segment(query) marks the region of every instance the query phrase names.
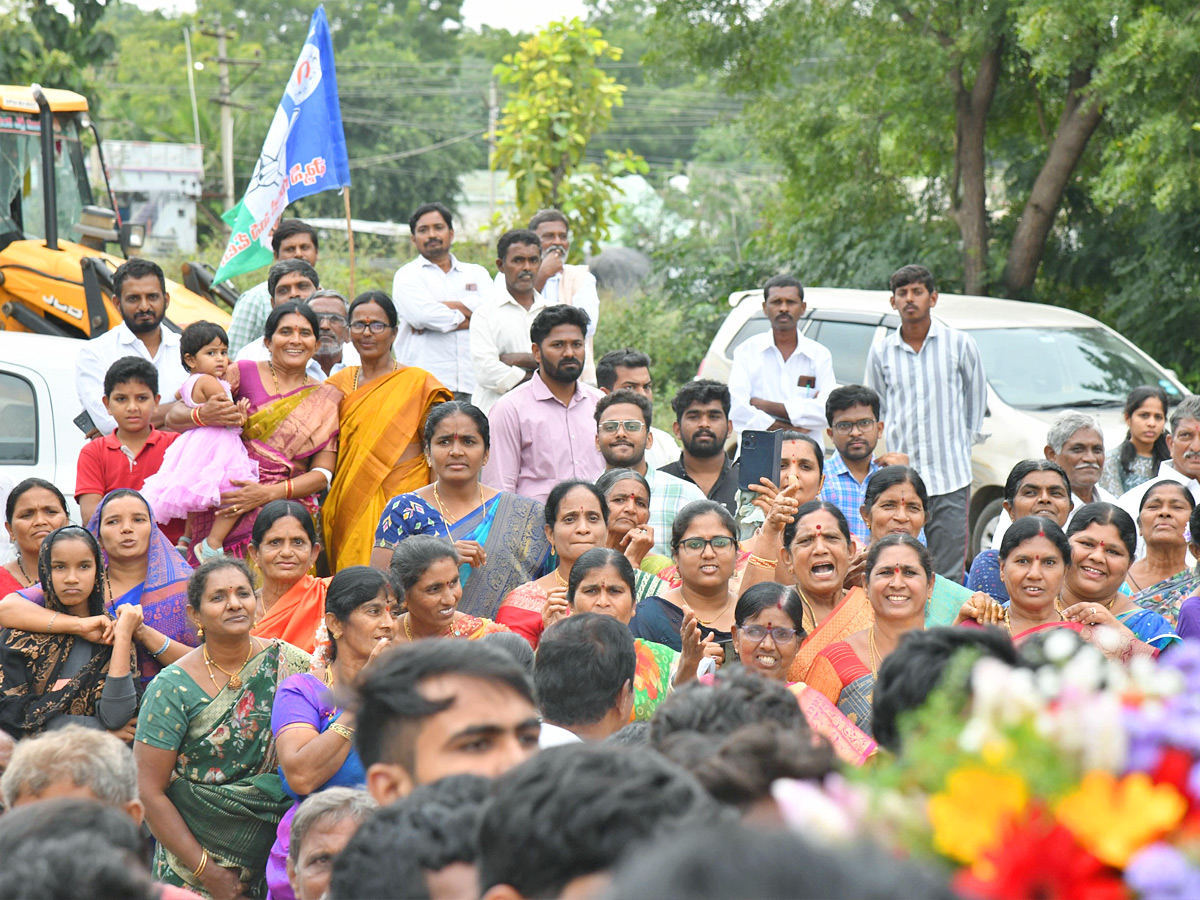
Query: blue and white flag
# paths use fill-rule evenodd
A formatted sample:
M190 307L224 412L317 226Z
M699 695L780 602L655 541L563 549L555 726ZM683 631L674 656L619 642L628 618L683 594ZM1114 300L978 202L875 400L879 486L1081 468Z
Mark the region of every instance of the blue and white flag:
M214 277L214 284L269 264L273 258L270 235L285 208L294 200L323 191L343 188L350 184L349 162L339 103L331 37L323 6L318 7L312 17L308 35L273 119L245 195L236 207L226 212L222 219L234 229Z

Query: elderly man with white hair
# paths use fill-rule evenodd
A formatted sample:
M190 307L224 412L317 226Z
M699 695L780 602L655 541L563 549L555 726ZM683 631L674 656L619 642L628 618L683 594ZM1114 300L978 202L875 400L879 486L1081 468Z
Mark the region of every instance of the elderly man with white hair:
M1072 508L1067 520L1068 524L1075 511L1087 503L1098 502L1117 503L1117 498L1098 486L1105 459L1104 439L1101 424L1095 416L1075 411L1065 411L1055 418L1048 432L1044 454L1046 458L1057 463L1066 473L1070 484ZM1012 520L1006 510L1001 512L992 541L992 549L998 549L1002 538Z

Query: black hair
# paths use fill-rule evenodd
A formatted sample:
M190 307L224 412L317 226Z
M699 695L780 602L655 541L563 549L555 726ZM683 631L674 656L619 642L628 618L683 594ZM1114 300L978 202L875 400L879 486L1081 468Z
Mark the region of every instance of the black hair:
M636 576L632 565L626 556L618 550L607 548L593 548L580 556L572 566L568 579L567 600L573 608L575 596L579 586L585 577L593 571L607 567L614 567L630 590L631 597L636 604L637 591L636 586Z
M159 392L159 384L158 371L152 363L138 356L128 356L116 360L109 367L104 377L104 396L109 397L115 388L119 385L130 383L140 383L147 387L156 396Z
M456 640L425 640L386 651L365 670L350 690L349 700L358 713L355 745L365 769L378 762L400 764L411 773L414 765L416 736L424 719L446 710L454 703L454 696L435 701L426 698L420 690L421 683L431 678L452 675L484 681L507 689L534 706L533 690L526 672L509 654L481 643Z
M649 369L652 363L650 357L642 351L630 347L609 351L601 356L596 365L597 386L606 391L611 391L616 383L616 370L620 368L633 369L644 368Z
M399 599L403 602L408 591L414 587L434 563L448 558L457 567L460 561L457 551L450 541L431 534L414 534L406 538L395 547L389 566L389 570L392 586Z
M1126 548L1131 561L1136 557L1137 539L1137 530L1132 516L1123 509L1111 503L1103 502L1093 502L1085 505L1076 510L1067 527L1067 538L1072 537L1093 524L1110 525L1114 526L1123 544Z
M814 457L817 467L819 475L823 477L825 464L824 450L821 444L808 434L802 432L789 430L783 430L781 433L783 443L798 441L809 445Z
M749 588L738 598L734 612L734 623L740 628L748 621L767 609L779 609L792 620L798 639L804 641L806 634L803 624L803 607L800 595L794 588L773 581L757 583Z
M1022 542L1041 536L1048 538L1059 551L1065 566L1070 567L1072 558L1069 540L1055 521L1039 516L1024 516L1015 520L1004 532L999 550L999 559L1003 562Z
M572 479L560 482L553 487L547 497L544 508L545 524L552 528L557 522L560 507L562 502L571 491L577 488L584 488L598 500L603 520L607 523L609 518L609 511L606 499L598 487L591 482L578 479Z
M722 525L737 542L738 531L737 522L727 508L722 503L705 499L693 501L687 504L678 511L672 525L672 531L670 544L672 552L677 551L688 529L696 518L705 515L712 514L718 517Z
M477 775L458 774L416 787L408 796L370 814L334 860L329 889L330 900L389 900L400 897L410 900L428 900L431 895L426 875L456 863L474 864L478 852L477 831L482 812L491 792L492 780Z
M51 559L53 548L59 542L72 540L84 542L92 552L94 566L94 583L87 600L87 616L105 615L105 573L103 560L99 543L88 529L75 525L66 525L55 530L46 536L39 550L38 561L38 579L44 592L46 608L56 611L65 611L65 607L58 597L53 584L51 566Z
M487 645L508 655L532 678L535 661L534 651L527 640L522 635L509 631L488 633L478 639L478 643Z
M41 489L49 491L57 498L64 512L68 512L65 498L61 491L52 483L44 479L36 477L31 477L23 480L15 485L8 494L5 503L5 521L10 524L16 510L16 506L21 496L33 489Z
M1018 656L1010 636L999 628L970 629L966 628L937 627L910 631L902 636L895 650L881 662L874 688L872 728L873 736L880 745L895 753L899 753L904 715L923 706L930 693L939 686L950 664L958 652L972 652L997 659L1011 666L1018 666ZM969 670L963 669L964 683L951 686L963 690L970 690Z
M767 279L763 286L763 297L764 303L769 297L770 291L774 288L784 288L793 287L798 289L802 303L804 299L804 289L802 283L793 276L785 274L779 274Z
M1177 489L1189 506L1189 510L1195 510L1196 502L1186 484L1169 479L1161 479L1151 484L1144 492L1139 503L1139 515L1144 509L1151 494L1163 487Z
M307 234L312 241L315 250L319 250L319 240L317 232L312 226L302 220L294 218L280 220L273 233L271 239L273 254L278 259L283 241L298 234Z
M531 343L540 347L555 327L566 325L578 327L585 337L590 323L590 318L585 310L577 307L560 304L546 307L536 316L530 327Z
M133 498L139 501L152 513L152 510L149 503L140 492L132 488L116 488L104 495L98 506L95 514L98 519L102 519L104 510L111 502L121 499L128 498Z
M485 452L490 449L490 425L487 415L476 406L466 401L458 400L450 400L435 405L427 414L422 437L423 449L428 452L437 427L447 417L457 413L465 416L472 420L478 429L483 443Z
M955 900L958 896L934 870L895 858L882 851L868 850L871 862L865 866L859 850L827 847L786 829L761 830L736 821L727 825L709 825L653 841L637 849L619 868L605 896L614 900L641 900L648 897L694 897L709 900L744 900L748 898L787 897L796 900L886 900L921 897L931 900Z
M871 546L868 551L865 571L868 578L882 552L888 548L900 546L906 547L914 551L918 556L920 565L925 572L928 580L932 582L935 576L934 564L931 552L926 545L907 533L894 533L885 536Z
M1200 544L1200 505L1193 508L1189 518L1189 535L1192 543L1196 544Z
M188 604L195 612L199 611L209 576L214 572L225 569L234 569L240 572L246 579L249 586L253 591L254 583L253 576L249 568L243 560L233 557L217 557L208 560L201 564L190 576L187 583L187 598Z
M646 489L648 498L651 494L651 488L645 476L635 470L626 468L606 469L596 480L595 485L606 498L616 485L625 480L634 480L638 482Z
M623 389L606 394L598 400L594 413L594 418L598 426L609 407L620 404L627 404L637 406L641 413L645 427L648 431L651 424L653 413L653 406L650 400L644 396L629 389Z
M281 500L271 501L262 507L252 526L250 545L257 550L268 532L279 520L290 517L299 521L311 543L316 545L319 541L312 515L304 504L296 500Z
M304 318L312 328L314 336L320 333L320 322L315 312L305 303L294 301L287 301L274 307L265 321L263 334L264 340L270 341L285 316L291 314L297 314Z
M152 261L138 257L134 257L127 260L115 269L112 276L113 296L119 300L122 295L123 283L129 279L140 279L152 275L156 277L164 294L166 293L165 275L161 267Z
M547 222L556 221L560 222L569 229L570 223L564 214L558 209L549 208L538 211L529 221L527 227L531 231L535 231L542 224Z
M367 565L356 565L342 569L333 576L328 585L325 601L325 611L332 614L339 622L346 623L355 610L377 598L389 585L388 577L382 572ZM330 662L337 659L337 639L330 633Z
M628 724L615 733L604 739L604 743L608 745L626 747L640 747L648 745L650 724L647 720L638 720Z
M727 385L711 379L696 379L681 386L670 402L677 421L681 423L683 415L691 406L719 402L727 419L730 415L731 405L731 394Z
M284 276L293 273L298 273L309 279L315 288L320 288L319 276L315 268L305 260L297 257L275 262L268 270L268 290L269 296L273 301L278 283Z
M506 260L508 249L515 244L533 245L541 249L542 244L540 238L534 231L526 229L514 229L506 232L499 238L497 246L497 257L502 265Z
M715 805L695 779L655 753L639 748L623 748L599 744L545 751L509 771L497 781L492 798L483 815L479 832L479 880L481 896L496 885L508 885L525 898L556 898L573 879L609 870L632 848L684 826L718 814Z
M889 279L889 288L893 295L897 289L915 283L922 283L930 293L936 292L936 285L932 273L927 267L917 264L910 264L902 267L894 272Z
M837 505L828 501L814 499L803 504L796 510L791 522L786 524L782 536L784 548L790 548L801 520L805 517L815 512L824 511L828 513L834 518L839 530L846 540L849 546L852 542L852 533L845 515Z
M1171 455L1167 440L1166 418L1169 412L1168 398L1166 392L1158 385L1144 385L1135 388L1128 394L1123 410L1124 417L1130 417L1149 399L1154 398L1160 401L1164 416L1164 429L1157 437L1151 449L1151 470L1157 475L1161 463L1170 459ZM1130 475L1137 452L1131 438L1131 431L1127 429L1125 438L1118 448L1118 461L1121 473L1125 476Z
M762 722L772 722L811 739L812 732L796 698L782 682L766 679L739 666L719 670L711 685L692 681L669 694L657 708L651 720L650 742L657 750L672 735L682 732L691 732L712 738L727 736L746 725Z
M445 205L439 202L429 202L421 205L414 211L409 220L409 226L410 234L415 233L417 224L422 217L431 212L438 212L442 217L447 228L453 230L453 217L449 208Z
M1069 496L1071 491L1069 479L1066 473L1059 464L1051 460L1043 458L1034 458L1018 461L1010 471L1006 480L1003 491L1004 500L1011 505L1015 502L1016 496L1024 479L1034 472L1049 471L1056 473L1061 477Z
M825 409L826 419L832 428L834 415L855 406L862 405L869 407L875 420L880 418L881 404L879 394L872 388L856 384L840 386L831 391L826 401Z
M555 623L545 630L537 647L534 671L534 682L540 708L546 721L562 726L595 724L617 705L620 693L628 685L631 691L637 664L634 640L627 626L613 617L592 613L577 613Z
M374 304L381 308L390 328L398 327L398 314L392 300L385 292L377 290L370 290L359 294L349 305L347 315L348 320L352 319L353 313L360 306Z
M213 341L219 339L229 349L229 339L225 329L215 323L204 321L198 321L189 325L183 330L180 341L180 359L185 370L191 374L192 369L186 362L186 356L196 356L200 350Z
M929 506L929 496L924 482L919 473L911 466L893 465L884 467L869 475L866 482L863 509L868 513L882 494L892 487L903 484L910 484L921 502L923 508L927 513Z

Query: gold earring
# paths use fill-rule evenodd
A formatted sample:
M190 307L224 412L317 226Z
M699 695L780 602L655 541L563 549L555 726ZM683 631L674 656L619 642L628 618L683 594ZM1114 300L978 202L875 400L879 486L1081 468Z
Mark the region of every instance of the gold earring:
M204 630L203 626L198 626L197 633L198 639L203 642L204 639Z
M331 637L335 640L340 640L342 636L342 634L338 632L334 632Z

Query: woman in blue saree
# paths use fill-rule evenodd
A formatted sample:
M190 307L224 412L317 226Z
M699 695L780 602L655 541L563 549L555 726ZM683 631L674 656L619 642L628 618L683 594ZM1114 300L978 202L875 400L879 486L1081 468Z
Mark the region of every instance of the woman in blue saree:
M481 484L480 475L490 448L489 420L476 406L460 401L451 401L435 406L428 415L423 436L424 450L434 477L432 484L392 498L384 509L376 533L371 565L386 572L395 546L414 533L439 536L453 543L462 561L460 575L464 594L458 608L466 614L493 619L501 600L514 589L545 574L550 548L542 527L545 511L540 503L509 492L498 492Z

